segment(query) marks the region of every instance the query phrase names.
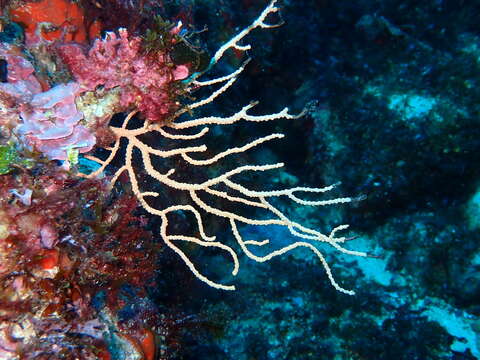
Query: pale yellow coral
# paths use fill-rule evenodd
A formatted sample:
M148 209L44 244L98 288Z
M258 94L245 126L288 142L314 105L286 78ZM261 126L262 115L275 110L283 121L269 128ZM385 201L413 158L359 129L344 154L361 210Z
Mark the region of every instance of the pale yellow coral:
M254 116L251 109L258 103L247 104L229 116L207 116L180 121L180 116L194 109L211 103L231 87L246 66L247 62L230 74L215 79L205 80L192 79L190 90L219 84L219 88L206 97L190 104L178 112L175 121L163 124L145 122L141 128L132 129L127 125L136 112L130 113L120 127L110 127L117 139L112 147L107 148L111 153L105 160L90 156L86 157L100 164L99 170L84 176L93 177L100 175L119 153L122 137L127 142L124 163L112 177L112 186L121 174L126 173L130 180L133 192L145 210L161 219L160 234L164 243L179 256L198 279L217 289L234 290L236 286L219 284L200 272L179 243L187 243L224 251L232 260L233 265L232 276L237 275L239 268L239 258L233 248L217 240L215 236L208 235L203 217L205 213L227 220L234 238L245 255L254 261L264 262L297 248L306 248L313 252L318 258L334 288L341 292L352 295L353 291L344 289L337 283L323 254L319 249L320 245L326 245L344 254L364 257L366 253L347 249L343 245L347 238L336 235L340 231L346 229L348 225L339 225L326 234L291 220L275 205L276 199L283 197L303 206L322 206L352 202L352 198L344 197L322 200L308 200L303 198L306 194L319 195L332 190L336 185L321 188L299 187L267 191L257 191L234 180L237 175L252 172L260 173L281 168L283 163L260 165L243 165L200 182L178 180L175 176L179 170L187 166L195 167L214 166L227 157L248 151L270 141L283 138L283 134L276 133L257 138L241 146L233 147L213 155L208 150L206 141L202 144L211 126L227 126L241 122L260 123L283 119L297 120L302 114L294 115L286 108L276 113ZM272 249L260 255L255 254L269 246L270 240L244 240L241 234L241 224L259 226L275 225L285 227L295 240L291 244ZM268 6L252 24L240 32L220 48L213 57L211 63L216 64L228 49L247 50L251 46L239 44L254 28L271 28L277 26L266 22L269 15L277 12L276 0L272 0ZM157 182L157 189L161 186L179 193L177 205L161 207L155 199L161 195L157 192L141 190L144 179L140 182L139 169L143 169L151 180ZM179 211L191 214L198 231L198 235L172 233L171 215ZM158 148L164 139L177 140L178 147L164 149ZM260 220L254 217L258 209L268 212L268 218ZM145 134L149 134L149 139L158 138L155 148L144 142ZM156 163L176 164L162 171L154 167ZM219 208L217 204L222 201L233 204L230 210ZM140 154L140 159L135 159L134 152ZM177 162L168 162L173 158Z

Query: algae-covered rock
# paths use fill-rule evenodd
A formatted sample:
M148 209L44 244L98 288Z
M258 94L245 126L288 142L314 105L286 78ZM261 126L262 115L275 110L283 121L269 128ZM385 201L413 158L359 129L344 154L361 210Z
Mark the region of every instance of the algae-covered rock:
M12 165L18 162L19 161L19 157L17 152L14 148L13 146L5 145L0 145L0 175L6 174L7 173L11 171L12 167Z
M31 166L33 160L22 157L18 151L13 144L9 144L5 145L0 145L0 176L9 173L13 168L16 165L27 167Z

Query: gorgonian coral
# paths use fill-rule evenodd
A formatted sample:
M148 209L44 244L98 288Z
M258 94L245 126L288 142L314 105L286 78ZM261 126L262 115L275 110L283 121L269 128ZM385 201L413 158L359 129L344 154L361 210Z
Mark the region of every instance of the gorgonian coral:
M217 240L215 236L207 234L204 217L206 213L228 221L233 237L245 255L258 262L264 262L297 248L307 248L317 255L331 283L337 290L347 294L355 294L350 290L346 290L337 283L319 245L324 244L345 254L360 256L366 256L364 252L353 251L343 247L346 237L337 237L338 232L347 228L345 224L336 227L327 235L289 219L279 206L274 205L278 198L285 197L303 206L323 206L350 202L355 200L349 197L320 200L305 200L300 194L320 194L330 191L335 185L320 188L300 187L267 191L256 190L239 182L236 178L247 173L268 171L281 168L283 163L260 165L241 165L215 176L211 176L205 180L197 181L187 174L196 173L202 168L211 169L232 155L243 153L264 143L282 138L283 134L276 133L254 139L240 147L232 147L213 155L205 143L210 126L228 126L242 121L254 123L268 122L279 119L297 119L304 114L292 115L286 107L278 113L254 116L251 112L256 103L247 104L230 116L209 116L186 119L181 116L213 102L235 82L246 66L247 61L232 73L215 79L197 80L203 73L195 74L188 79L187 93L202 88L219 85L209 96L191 103L173 114L172 120L167 122L153 122L148 116L142 127L132 128L129 122L138 110L132 111L120 126L110 126L111 132L117 136L113 146L106 148L110 153L106 159L93 156L85 156L101 165L99 169L85 176L92 178L103 173L121 151L121 139L127 140L123 165L116 171L111 182L115 183L119 176L126 173L131 183L133 192L144 209L161 220L160 234L164 243L181 258L198 279L218 289L233 290L235 286L220 284L201 272L184 250L182 243L224 251L232 260L233 266L232 275L237 275L239 268L238 256L233 248ZM267 23L267 18L278 11L276 0L272 1L254 22L218 49L210 61L210 68L216 64L229 49L245 51L251 46L240 43L255 28L268 29L279 25ZM283 226L297 241L266 251L271 244L269 240L245 240L241 234L241 225L268 226ZM171 218L178 212L189 214L197 229L197 234L179 233ZM171 192L172 205L167 205L158 200L163 191ZM84 82L88 84L89 80L96 84L97 80L84 73ZM128 78L131 73L132 64L124 64ZM257 219L255 214L260 211L265 212L264 218ZM161 146L169 140L175 144L167 148ZM155 139L153 146L146 142L146 138ZM154 189L148 186L151 182L158 184ZM143 173L141 168L149 178L143 178ZM75 65L80 70L80 63ZM189 172L187 168L196 169Z

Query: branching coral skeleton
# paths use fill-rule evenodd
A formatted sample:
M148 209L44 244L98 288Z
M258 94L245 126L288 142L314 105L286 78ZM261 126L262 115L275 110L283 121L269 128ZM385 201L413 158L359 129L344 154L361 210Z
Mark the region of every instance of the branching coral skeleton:
M231 179L236 175L248 172L263 172L281 168L283 163L241 166L200 183L188 183L175 180L171 177L177 169L172 168L164 174L155 169L152 163L152 156L163 158L181 157L185 162L193 166L207 166L215 164L227 156L244 152L272 140L283 138L283 134L276 133L259 138L239 147L233 147L207 159L199 160L195 159L195 154L207 152L207 145L181 146L172 150L162 150L151 147L140 139L141 135L152 132L158 137L176 140L180 143L201 139L208 133L210 125L230 125L240 121L255 122L265 122L280 119L296 119L304 114L294 115L290 114L288 108L276 113L264 115L253 115L248 112L257 104L250 103L232 115L225 117L213 116L203 117L177 122L179 115L212 102L232 85L245 68L246 62L232 73L216 79L201 81L196 79L204 74L197 74L190 82L190 89L220 84L220 88L213 92L206 98L190 104L188 108L178 111L174 121L164 124L145 122L141 128L129 129L128 124L136 111L131 112L120 127L111 127L112 132L116 135L116 140L112 147L108 148L110 155L104 160L91 156L86 156L100 164L100 169L85 176L92 178L100 175L115 157L120 148L120 139L127 139L124 165L117 170L111 181L113 185L122 173L127 172L134 192L145 211L161 218L160 234L167 246L177 253L197 278L217 289L234 290L236 286L219 284L200 273L187 254L176 245L180 242L194 243L203 247L213 247L227 252L233 260L232 275L237 275L239 268L238 256L232 248L216 240L216 237L207 235L201 213L202 211L228 220L235 239L246 256L258 262L264 262L300 247L308 248L317 255L333 287L343 293L353 295L353 291L342 288L335 280L324 256L314 244L324 243L345 254L365 257L367 253L345 249L342 245L347 238L336 236L339 231L346 229L348 225L336 226L328 236L290 220L279 208L273 205L271 199L285 196L297 204L308 206L321 206L351 202L355 199L347 197L315 201L301 199L298 195L302 193L320 194L332 190L335 185L320 188L300 187L269 191L255 191ZM140 152L144 170L151 177L163 185L188 194L190 205L175 205L162 209L157 209L149 203L148 198L160 196L157 192L145 192L141 190L136 173L133 155L134 149ZM255 249L267 245L269 241L244 240L239 231L239 223L258 226L277 225L286 227L292 236L300 240L263 256L254 255ZM280 9L275 6L277 0L272 0L256 20L221 47L212 58L211 66L215 65L228 49L249 50L251 46L239 44L255 28L268 29L279 25L266 23L267 17ZM235 212L219 209L203 201L200 197L201 192L226 200L237 205L254 209L263 209L269 212L270 218L261 220L243 216ZM169 234L169 215L177 211L190 212L195 217L199 237ZM192 131L188 129L200 129L194 134L181 134L182 130Z

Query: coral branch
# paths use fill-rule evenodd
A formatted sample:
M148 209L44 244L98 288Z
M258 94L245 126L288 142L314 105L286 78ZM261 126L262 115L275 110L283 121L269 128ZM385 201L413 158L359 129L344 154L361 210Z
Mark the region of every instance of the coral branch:
M232 85L247 65L247 61L231 74L217 78L203 81L191 79L190 89L218 84L223 84L209 96L192 104L177 112L176 117L173 122L152 124L147 120L142 127L128 130L127 125L135 112L130 113L120 127L110 127L117 138L106 160L89 157L101 165L100 169L86 176L94 177L103 172L117 154L121 138L127 141L124 163L113 177L112 184L116 181L121 173L127 172L134 193L141 205L148 213L160 217L161 221L160 233L163 240L184 262L198 279L217 289L234 290L235 286L220 284L201 274L185 252L178 247L174 242L186 242L203 247L212 247L227 252L233 260L232 275L236 275L239 269L238 256L232 248L207 235L200 211L228 220L234 237L242 250L248 257L258 262L264 262L298 248L307 248L317 255L333 287L340 292L351 295L353 291L344 289L335 280L324 256L316 246L323 244L327 245L343 254L364 257L365 253L346 249L340 245L347 239L343 237L335 237L336 233L347 228L345 224L335 228L327 235L292 221L266 199L285 197L297 204L305 206L323 206L348 203L355 199L344 197L322 200L305 200L300 197L299 193L322 194L332 190L337 184L320 188L298 187L286 189L263 191L254 191L236 182L231 178L246 172L265 172L283 167L283 163L260 165L243 165L201 182L183 182L172 177L177 169L172 168L163 173L155 168L152 157L182 159L186 165L195 168L216 165L228 156L242 153L272 140L283 138L283 134L275 133L258 138L240 147L231 147L206 159L196 159L191 156L195 153L204 153L207 149L206 144L188 146L189 141L204 138L209 130L208 125L231 125L243 120L250 122L264 122L282 119L296 119L304 115L305 111L297 115L291 114L287 107L276 113L260 115L253 115L248 112L258 103L252 102L230 116L209 116L180 121L178 117L188 111L211 103ZM243 240L238 229L238 223L260 226L276 225L285 227L293 237L299 240L262 256L256 256L248 246L263 247L270 244L270 240ZM142 190L138 183L137 174L139 168L162 186L183 193L182 199L189 198L192 202L188 205L175 205L164 208L153 206L148 198L160 196L157 192ZM265 22L270 14L277 13L276 0L272 0L256 20L226 43L217 51L211 60L212 65L216 64L228 49L246 50L251 46L239 44L254 28L269 28L277 26ZM193 213L200 238L183 234L170 234L169 229L169 215L178 211ZM180 140L182 144L173 149L165 150L152 147L139 138L147 133L158 138L155 144L161 144L163 139ZM224 201L234 203L234 210L228 211L216 206ZM266 219L255 219L255 212L258 208L269 213ZM141 156L140 163L134 163L133 152L138 151ZM194 134L182 132L196 127L203 127ZM173 134L167 128L174 130Z

